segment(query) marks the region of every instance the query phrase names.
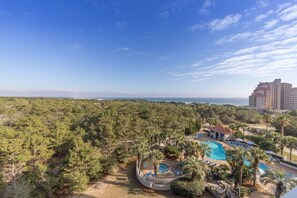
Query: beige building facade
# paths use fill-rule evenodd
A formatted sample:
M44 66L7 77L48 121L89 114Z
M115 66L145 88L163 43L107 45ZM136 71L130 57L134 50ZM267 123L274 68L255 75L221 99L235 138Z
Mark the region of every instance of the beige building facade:
M297 88L292 88L292 84L288 83L283 83L282 84L281 79L276 79L272 82L260 82L257 86L253 92L249 97L249 105L251 108L260 109L271 109L282 110L297 109Z
M291 89L290 98L290 109L293 110L297 110L297 88L293 88Z

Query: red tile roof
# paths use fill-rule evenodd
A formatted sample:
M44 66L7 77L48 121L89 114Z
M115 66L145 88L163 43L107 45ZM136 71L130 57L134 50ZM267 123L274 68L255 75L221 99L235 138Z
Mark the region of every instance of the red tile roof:
M230 134L234 133L229 127L228 125L218 125L214 127L209 128L211 129L210 130L223 134Z

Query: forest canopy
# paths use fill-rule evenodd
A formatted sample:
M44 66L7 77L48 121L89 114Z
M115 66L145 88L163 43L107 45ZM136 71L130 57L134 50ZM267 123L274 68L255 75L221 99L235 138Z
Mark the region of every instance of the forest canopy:
M121 163L126 163L137 155L137 144L143 140L153 144L162 138L195 133L199 130L202 124L207 123L214 125L220 123L228 124L236 122L249 123L261 123L261 116L256 112L245 108L228 105L187 104L179 103L166 103L150 102L142 100L87 100L43 98L0 98L0 161L1 165L0 186L1 195L5 197L15 193L26 193L32 197L50 197L54 195L69 194L75 191L81 191L85 189L90 181L98 180L112 168ZM10 188L13 183L17 188Z

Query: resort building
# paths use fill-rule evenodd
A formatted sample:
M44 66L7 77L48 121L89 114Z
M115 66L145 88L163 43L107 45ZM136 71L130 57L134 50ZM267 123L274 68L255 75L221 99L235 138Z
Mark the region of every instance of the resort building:
M281 83L281 97L280 102L281 100L281 104L280 108L283 109L290 109L290 97L292 88L292 84L286 83Z
M291 89L290 98L290 109L297 109L297 88L293 88Z
M288 83L283 83L282 84L281 79L277 79L272 82L260 82L257 86L253 92L249 97L249 106L252 108L260 110L263 109L267 109L272 108L270 109L282 110L297 109L297 105L294 104L297 103L297 92L296 88L292 88L292 84Z
M210 137L215 139L225 141L231 138L234 133L235 132L231 130L228 125L217 125L217 126L209 128L210 132Z

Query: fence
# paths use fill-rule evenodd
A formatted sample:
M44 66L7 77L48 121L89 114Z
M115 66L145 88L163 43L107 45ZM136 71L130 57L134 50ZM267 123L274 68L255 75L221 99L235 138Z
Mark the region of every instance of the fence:
M171 183L176 180L183 177L184 176L180 176L172 178L158 178L146 176L144 174L139 168L138 163L138 161L136 161L136 174L137 178L141 184L148 188L156 190L165 191L166 191L170 190L171 186Z

